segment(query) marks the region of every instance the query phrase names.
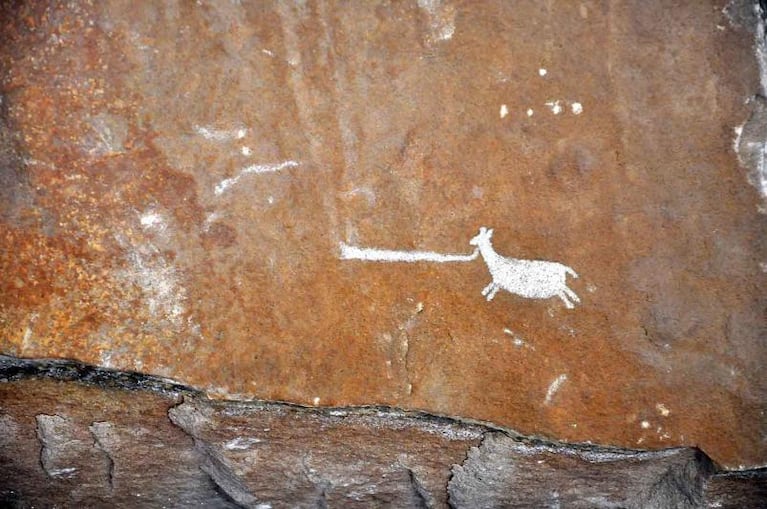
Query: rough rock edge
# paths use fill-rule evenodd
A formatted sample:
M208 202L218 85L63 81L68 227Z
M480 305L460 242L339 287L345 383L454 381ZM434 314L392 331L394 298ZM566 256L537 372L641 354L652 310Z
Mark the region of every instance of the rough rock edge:
M731 0L722 11L729 21L731 26L736 29L745 29L753 34L754 55L759 71L759 90L745 102L750 105L751 111L747 119L740 125L734 128L735 138L733 142L733 149L741 166L746 170L748 181L758 192L763 202L759 209L761 213L767 214L767 45L767 0Z
M734 475L739 479L751 480L755 486L767 480L767 467L745 471L728 471L719 469L705 453L696 448L671 448L659 450L641 450L589 444L569 444L523 435L490 423L381 406L335 407L311 407L290 403L260 400L246 401L209 400L203 392L168 379L136 372L124 372L88 365L77 361L54 359L23 359L0 354L0 383L42 378L94 386L106 389L149 392L162 395L171 401L170 412L182 405L190 403L204 406L225 408L233 412L250 412L260 409L283 409L332 416L344 415L364 417L380 421L381 426L421 425L455 427L476 433L479 444L475 447L469 447L460 465L453 465L444 490L449 493L448 487L454 482L455 472L467 464L471 449L481 449L489 435L501 435L531 447L536 447L554 454L576 456L588 461L599 461L606 458L633 460L640 459L645 460L660 459L687 449L694 450L701 474L693 486L682 486L680 491L683 495L688 488L705 492L707 483L714 478L728 478ZM174 423L192 438L203 459L202 467L222 496L240 507L257 507L256 501L233 473L217 464L206 443L194 434L194 430L186 430ZM430 507L434 504L429 493L424 493L413 472L410 479L414 490L425 507ZM678 479L673 479L673 485L680 489Z
M347 406L343 407L314 407L289 402L253 399L248 401L240 400L209 399L204 392L169 379L137 372L115 370L87 364L78 361L61 359L41 359L21 358L0 354L0 383L39 378L45 378L67 382L75 382L105 388L132 391L147 391L157 393L176 400L174 407L183 405L184 399L208 401L210 405L226 407L229 412L250 411L260 408L290 409L296 411L335 416L343 415L366 416L380 419L382 425L393 425L396 421L417 424L453 426L469 431L478 430L475 437L481 442L487 432L498 432L531 446L542 446L554 453L584 455L601 455L605 454L624 455L628 458L638 455L657 454L663 455L678 448L652 450L623 448L614 446L604 446L587 443L566 443L543 437L523 435L514 430L489 422L460 417L435 414L424 411L408 410L382 405Z

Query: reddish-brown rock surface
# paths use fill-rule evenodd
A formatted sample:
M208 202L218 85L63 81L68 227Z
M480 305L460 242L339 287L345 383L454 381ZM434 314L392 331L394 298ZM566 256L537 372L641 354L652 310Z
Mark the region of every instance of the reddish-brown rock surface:
M528 434L640 448L698 445L725 467L767 464L765 304L765 219L759 185L767 130L753 33L764 33L746 1L724 9L723 2L450 2L141 2L111 0L100 2L9 2L0 6L0 144L0 351L23 357L67 357L111 367L160 374L223 397L272 399L319 405L384 404L490 421ZM483 258L450 262L432 253L471 255L470 241L482 226L494 228L494 247L502 256L562 262L581 275L566 281L582 302L570 310L560 298L528 299L502 290L489 302L480 293L493 279ZM532 285L501 271L493 277L508 288L562 291L552 275ZM366 248L394 250L387 257L434 259L412 263L343 259L385 256Z

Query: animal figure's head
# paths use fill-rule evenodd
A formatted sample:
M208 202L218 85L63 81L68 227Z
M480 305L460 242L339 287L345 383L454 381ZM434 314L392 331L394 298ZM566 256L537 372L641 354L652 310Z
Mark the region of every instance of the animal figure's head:
M473 246L478 246L482 243L489 243L491 238L493 234L493 229L488 229L484 226L480 228L478 234L470 240L469 244Z

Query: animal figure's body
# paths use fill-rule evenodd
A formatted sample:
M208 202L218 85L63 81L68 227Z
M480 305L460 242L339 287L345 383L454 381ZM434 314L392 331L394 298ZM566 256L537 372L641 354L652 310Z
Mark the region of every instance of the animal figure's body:
M555 262L517 259L504 257L494 251L491 241L493 230L481 227L478 235L471 239L470 244L478 248L491 274L492 280L482 291L482 295L489 301L493 299L497 292L501 289L526 298L544 299L556 296L560 298L568 309L572 309L580 300L573 290L567 287L567 274L577 279L578 275L571 267Z

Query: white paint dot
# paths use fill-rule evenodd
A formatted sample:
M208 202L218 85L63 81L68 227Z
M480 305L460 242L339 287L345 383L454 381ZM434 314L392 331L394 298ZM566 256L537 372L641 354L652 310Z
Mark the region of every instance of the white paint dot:
M237 139L241 139L245 137L247 133L247 130L243 128L239 129L238 128L236 135Z
M272 203L273 205L275 200L273 196L269 196L267 199L267 202L271 205Z
M540 68L538 71L539 76L543 77L547 75L547 70L544 68Z
M670 410L662 403L657 403L656 406L657 411L664 417L666 417L670 414Z
M583 107L581 103L577 102L573 102L571 105L571 109L572 113L576 115L580 115L583 111Z
M502 104L500 107L499 114L501 119L505 118L509 113L509 112L508 108L506 104Z
M642 429L649 429L651 425L648 421L644 420L642 421L641 421L640 425Z
M320 397L314 397L313 400L313 404L316 405L314 406L319 405L320 401Z
M527 109L526 113L528 117L532 117L534 113L534 110L532 109Z
M250 156L252 153L252 149L246 146L241 147L241 151L242 155L246 156Z

